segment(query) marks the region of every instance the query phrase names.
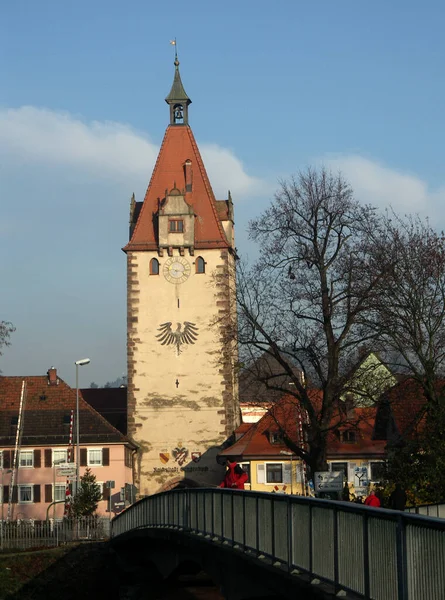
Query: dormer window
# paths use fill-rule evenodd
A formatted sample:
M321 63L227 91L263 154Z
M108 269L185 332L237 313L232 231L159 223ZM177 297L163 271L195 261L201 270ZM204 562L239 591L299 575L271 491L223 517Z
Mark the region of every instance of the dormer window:
M183 233L184 231L184 223L182 219L169 219L169 232L172 233Z
M281 432L269 432L269 437L270 443L274 445L279 444L284 444L283 435Z

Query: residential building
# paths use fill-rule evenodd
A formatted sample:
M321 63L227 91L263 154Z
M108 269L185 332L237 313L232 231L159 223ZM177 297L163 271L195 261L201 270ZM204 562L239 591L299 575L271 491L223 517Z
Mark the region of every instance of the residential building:
M290 439L297 445L305 449L305 431L304 414L295 398L285 395L279 402L275 403L257 423L243 423L237 430L234 443L219 454L220 459L232 457L236 459L249 473L249 479L246 488L254 490L289 494L312 495L313 491L309 475L306 471L307 467L300 457L290 451L285 441L285 436ZM365 495L370 484L380 480L383 464L386 454L386 441L375 439L374 429L377 407L349 409L348 414L336 415L332 421L339 424L329 436L327 454L328 469L332 471L342 471L352 494ZM318 393L315 389L312 394L316 403Z
M74 445L76 440L75 421L77 399L76 392L59 377L55 368L51 367L46 376L0 377L0 429L1 503L2 517L11 519L26 518L42 519L63 517L66 496L67 476L59 474L64 464L74 465L77 453ZM102 490L103 495L97 510L99 515L109 515L110 499L113 513L123 507L120 497L121 488L132 485L132 467L136 446L89 405L79 393L79 436L80 476L90 468ZM113 489L104 485L110 481L115 483Z
M142 496L178 486L210 485L219 481L223 471L216 461L217 452L239 424L238 389L235 368L237 361L236 341L226 344L226 334L236 326L234 221L232 199L216 200L189 122L190 99L184 90L176 57L173 85L166 99L170 119L144 200L138 203L132 198L130 209L130 240L123 250L127 256L127 275L128 433L140 449L135 470L135 483Z

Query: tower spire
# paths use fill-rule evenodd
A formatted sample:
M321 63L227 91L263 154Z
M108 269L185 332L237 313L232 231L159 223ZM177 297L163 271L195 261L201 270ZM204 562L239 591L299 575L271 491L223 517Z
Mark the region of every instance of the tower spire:
M179 63L177 51L176 37L175 40L170 43L175 46L175 59L174 63L175 67L175 71L173 83L170 91L168 95L165 99L170 108L170 125L188 125L188 107L192 102L187 95L183 86L179 70Z

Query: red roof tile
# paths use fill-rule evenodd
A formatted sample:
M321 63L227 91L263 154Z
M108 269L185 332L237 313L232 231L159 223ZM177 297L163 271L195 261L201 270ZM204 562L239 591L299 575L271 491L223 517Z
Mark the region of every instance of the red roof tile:
M186 189L184 164L187 160L191 160L193 172L193 181L192 192L185 192L185 201L192 206L197 217L195 221L195 248L228 248L229 244L225 235L218 212L216 201L197 145L190 126L173 126L167 128L157 160L133 234L124 251L135 250L154 250L158 247L153 216L158 210L159 201L165 198L166 190L170 190L175 186L182 191Z
M61 379L57 378L58 385L48 385L48 376L36 376L12 377L0 376L0 446L11 446L15 444L15 436L16 422L19 412L22 382L26 381L26 401L24 411L22 445L32 445L69 444L69 423L66 422L72 410L76 411L76 391L71 388ZM87 403L79 393L80 433L80 443L123 443L129 441Z
M254 458L269 457L282 458L281 451L288 449L284 443L270 443L270 433L279 431L281 426L287 436L298 444L300 438L298 425L300 413L298 402L294 397L287 395L273 405L265 415L257 422L248 427L246 432L231 446L219 454L223 456L233 456L247 458ZM328 438L328 459L338 458L381 457L385 454L386 440L372 440L376 412L376 408L359 408L353 410L347 418L338 412L334 416L331 423L332 428L339 425L341 429L352 429L357 433L355 442L340 442L332 430ZM320 390L311 390L310 393L313 404L320 411L322 398ZM242 434L244 427L240 426L235 433Z

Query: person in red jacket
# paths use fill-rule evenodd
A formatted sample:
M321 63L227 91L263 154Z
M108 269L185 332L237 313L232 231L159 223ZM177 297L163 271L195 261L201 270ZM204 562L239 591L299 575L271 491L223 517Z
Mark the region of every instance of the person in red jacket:
M368 496L365 500L364 504L368 506L375 507L380 507L381 505L379 498L376 496L374 491L372 490Z
M219 487L224 488L240 489L244 489L244 485L248 478L248 474L234 461L227 460L227 470L224 479L221 483Z

